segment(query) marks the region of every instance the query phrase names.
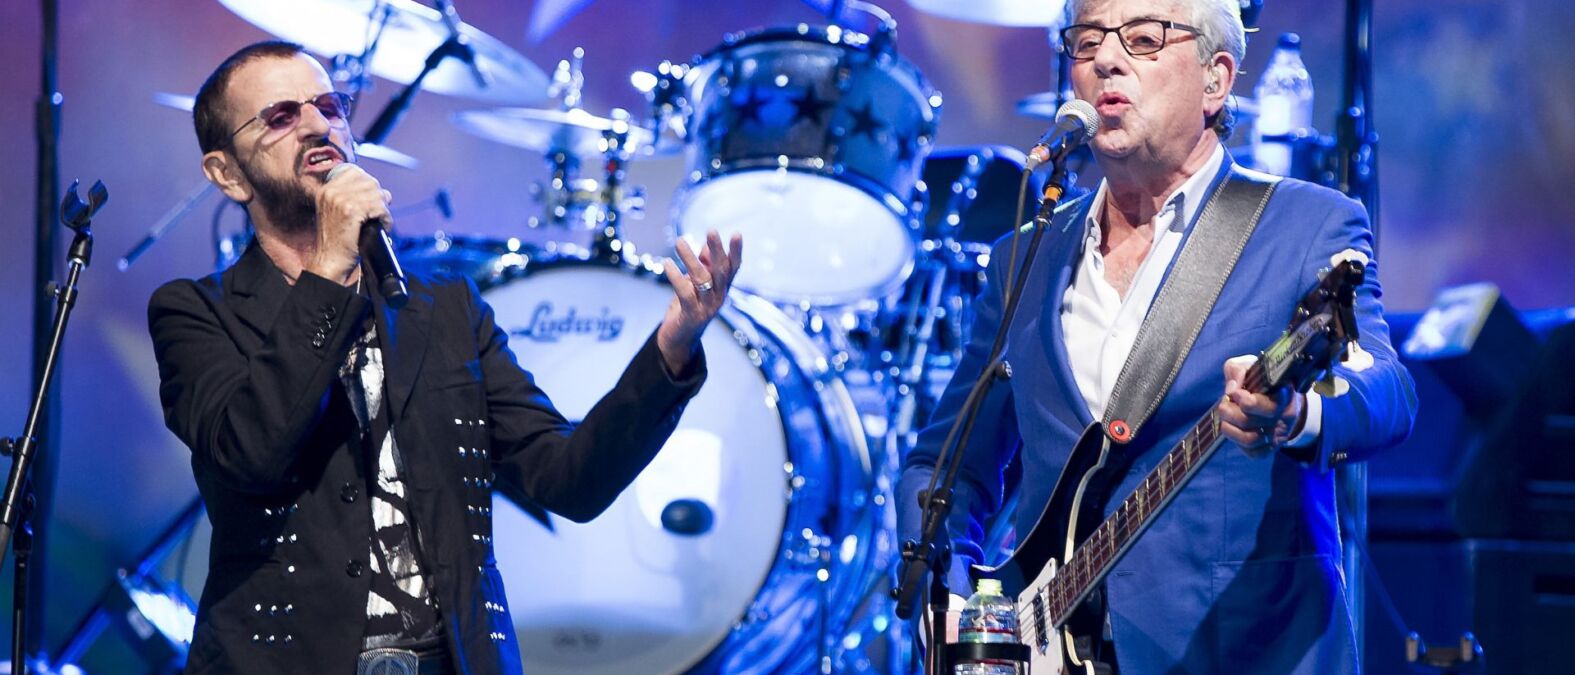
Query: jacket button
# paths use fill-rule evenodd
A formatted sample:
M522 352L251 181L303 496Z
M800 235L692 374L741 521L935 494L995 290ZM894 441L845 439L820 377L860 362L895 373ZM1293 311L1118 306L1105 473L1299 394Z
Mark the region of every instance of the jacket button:
M355 484L346 482L342 487L340 495L342 500L346 503L351 503L355 502L359 495L359 488Z
M352 560L347 563L346 572L348 576L355 578L362 576L364 569L364 563L359 560Z

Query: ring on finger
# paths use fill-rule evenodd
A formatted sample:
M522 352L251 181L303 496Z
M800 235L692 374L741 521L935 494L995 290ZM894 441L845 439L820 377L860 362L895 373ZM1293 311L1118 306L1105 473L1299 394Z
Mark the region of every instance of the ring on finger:
M697 283L695 287L696 291L701 292L708 292L712 290L713 286L712 281L708 280L704 282Z

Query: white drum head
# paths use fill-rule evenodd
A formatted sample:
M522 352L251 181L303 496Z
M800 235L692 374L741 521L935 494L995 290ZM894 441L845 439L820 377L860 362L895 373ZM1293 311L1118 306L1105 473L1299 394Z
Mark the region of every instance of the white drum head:
M779 302L822 304L840 304L883 295L909 276L915 246L902 220L880 201L854 186L821 176L785 170L743 171L713 178L687 190L681 207L680 232L693 245L702 241L709 230L716 229L725 239L735 232L743 235L747 259L734 282L738 287Z
M601 675L683 672L723 641L761 588L776 557L787 510L787 442L764 376L722 321L716 321L702 337L710 374L701 392L689 403L678 428L653 462L603 515L583 526L553 515L551 533L500 494L495 500L495 544L526 672ZM608 391L660 320L673 294L666 284L619 269L586 265L546 269L485 292L516 356L566 417L577 421ZM699 500L715 515L711 529L698 535L679 535L663 529L661 511L679 499Z

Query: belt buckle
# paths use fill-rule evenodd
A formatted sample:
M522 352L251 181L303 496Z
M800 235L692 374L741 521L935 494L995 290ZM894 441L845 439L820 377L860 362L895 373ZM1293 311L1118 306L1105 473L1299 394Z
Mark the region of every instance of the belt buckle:
M380 648L364 651L358 656L356 675L418 675L419 659L414 651L392 648Z

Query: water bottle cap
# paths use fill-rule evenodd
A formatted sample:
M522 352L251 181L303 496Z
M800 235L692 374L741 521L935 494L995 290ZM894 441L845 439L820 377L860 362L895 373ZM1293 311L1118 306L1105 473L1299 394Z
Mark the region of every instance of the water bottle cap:
M977 592L981 594L990 595L1002 595L1002 585L1000 580L984 578L986 579L979 579L977 583Z
M1281 34L1278 43L1278 47L1284 49L1291 49L1299 51L1301 39L1297 33L1293 32L1286 32Z

